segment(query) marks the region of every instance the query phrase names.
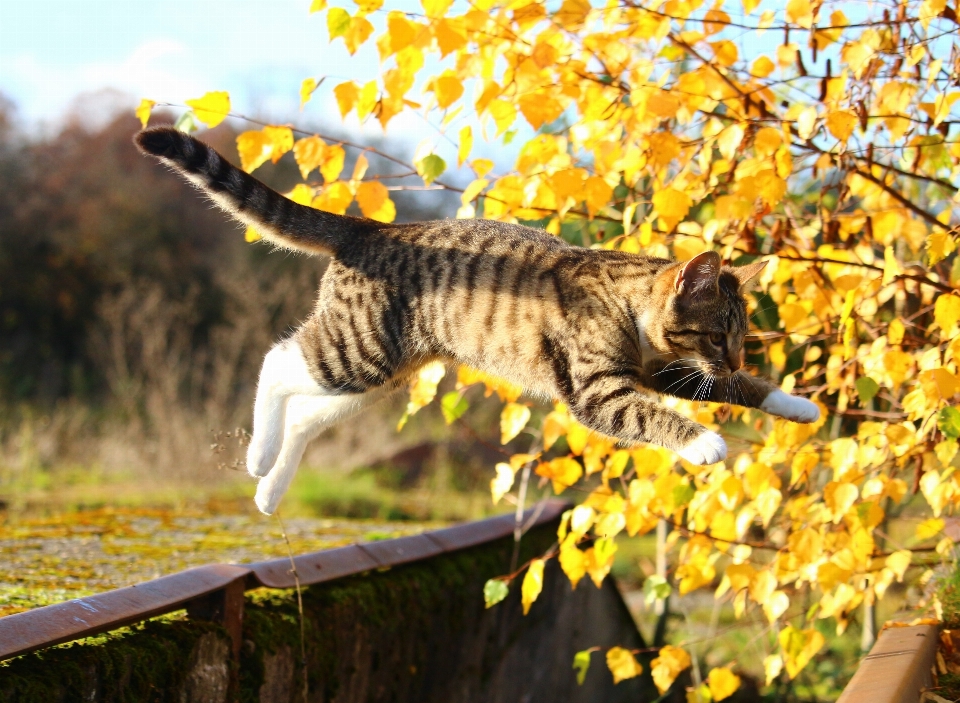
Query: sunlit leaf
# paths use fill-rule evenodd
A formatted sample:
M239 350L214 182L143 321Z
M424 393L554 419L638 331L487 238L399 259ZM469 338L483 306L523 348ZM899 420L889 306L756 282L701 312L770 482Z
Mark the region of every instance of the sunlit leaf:
M143 127L146 128L149 121L152 109L156 104L156 102L148 99L142 99L135 111L136 117L140 120Z
M521 588L522 604L524 615L528 615L531 605L535 602L542 590L543 584L543 574L545 562L541 559L535 559L530 564L524 577Z
M216 127L228 116L231 106L229 95L226 91L215 91L207 93L199 99L185 100L186 104L192 108L197 120L203 123L210 128Z
M613 647L606 652L606 663L613 676L614 683L616 684L624 680L630 679L640 675L643 671L643 667L636 659L632 652L621 647Z

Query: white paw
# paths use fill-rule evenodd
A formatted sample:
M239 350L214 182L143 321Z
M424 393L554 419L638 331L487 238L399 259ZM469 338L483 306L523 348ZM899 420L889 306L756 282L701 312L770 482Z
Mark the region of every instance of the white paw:
M262 446L269 443L257 441L256 435L248 448L247 457L247 465L248 473L253 476L258 478L266 476L275 464L281 448L281 443L279 437L274 441L271 446Z
M727 454L727 448L725 442L721 436L711 431L705 431L677 453L690 464L701 465L708 465L716 463L726 458Z
M820 419L820 408L814 403L804 398L790 395L780 390L776 390L768 395L759 408L766 412L796 422L811 423Z
M273 482L268 479L260 480L254 500L259 510L266 515L272 515L276 510L283 495L284 490L277 490L277 486Z

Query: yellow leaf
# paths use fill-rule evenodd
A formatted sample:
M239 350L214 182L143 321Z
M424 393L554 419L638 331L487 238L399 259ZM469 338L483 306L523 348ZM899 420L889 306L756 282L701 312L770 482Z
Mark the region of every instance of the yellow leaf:
M571 582L571 587L575 589L580 580L586 575L586 558L584 553L576 547L574 540L568 537L563 543L560 548L558 559L561 567L565 574Z
M350 13L345 10L341 7L331 7L327 15L327 30L330 34L330 42L338 37L342 37L350 27Z
M768 56L761 56L753 62L750 72L753 75L760 78L764 78L770 75L776 67L773 61Z
M814 629L800 630L789 625L780 632L778 639L781 647L788 676L792 679L807 665L812 658L823 646L825 642L823 635Z
M847 483L829 482L824 488L823 497L825 505L829 508L832 514L832 520L834 524L838 524L855 502L859 494L858 488L851 483Z
M658 215L665 223L665 229L672 230L688 213L692 205L692 199L684 192L668 187L653 194L652 201Z
M313 93L319 85L315 78L310 77L303 80L300 90L300 110L302 111L307 102L311 99Z
M845 142L849 139L858 120L857 116L851 112L846 110L838 110L829 112L826 118L826 126L830 133L841 142Z
M739 53L736 44L729 40L720 40L711 44L717 61L721 66L731 66L739 59Z
M783 662L782 657L778 654L773 654L764 658L763 662L766 681L766 685L770 686L774 680L778 677L782 670L783 666Z
M389 197L388 189L379 181L367 181L360 184L357 189L356 200L364 216L382 222L392 222L396 215L395 205Z
M506 444L518 435L525 427L530 418L531 413L529 407L516 403L509 403L502 409L500 423L501 431L501 443Z
M762 603L762 607L767 618L770 623L774 622L789 608L790 602L789 598L785 592L778 590L773 593Z
M516 118L517 111L513 104L508 101L500 99L495 99L490 102L487 109L493 118L497 126L497 132L498 136L507 130L512 125Z
M325 150L322 164L320 167L320 171L325 183L333 183L338 179L342 172L344 166L345 156L344 149L339 145L330 145Z
M272 140L262 131L248 131L240 134L237 138L237 149L240 156L242 169L249 173L257 168L269 159L273 148Z
M887 336L889 345L900 345L903 340L905 332L905 328L902 322L897 317L890 322L888 328L888 332Z
M958 323L960 323L960 296L952 294L944 294L937 297L934 312L934 318L935 324L941 329L941 339L953 338L958 332Z
M729 697L738 690L740 683L740 677L735 674L727 667L715 668L710 671L708 677L708 685L713 701L717 702Z
M408 20L402 12L394 10L389 13L387 19L388 34L390 42L390 51L393 53L399 52L411 44L415 39L420 28L420 26Z
M496 476L490 483L491 492L493 503L497 504L502 497L512 488L514 481L515 473L510 464L504 463L498 463L495 468L496 472Z
M252 227L248 226L245 231L244 238L246 242L251 243L258 241L263 237Z
M621 681L633 678L641 674L643 670L642 666L630 651L620 647L612 647L606 654L606 660L608 668L612 673L615 685Z
M786 16L788 21L808 29L812 26L814 10L810 0L788 0L786 7Z
M534 472L538 475L549 478L552 482L555 493L560 494L566 488L577 482L583 474L583 470L579 462L570 457L559 457L548 462L539 464Z
M462 166L469 156L472 149L473 141L472 129L470 125L466 125L459 131L458 148L458 166ZM468 203L472 198L464 200Z
M956 243L948 232L936 231L929 236L927 240L927 248L930 266L934 266L956 250Z
M462 26L450 21L443 19L433 24L433 31L442 58L453 52L463 48L467 42L466 36L462 31Z
M782 134L780 130L770 127L764 127L758 131L754 137L754 148L758 156L769 156L775 153L782 143Z
M814 134L816 130L817 114L816 106L808 106L801 111L796 121L797 133L800 138L804 140L810 139Z
M294 145L293 150L302 177L306 179L311 171L321 166L324 162L326 150L326 143L319 137L316 135L298 140Z
M438 106L443 110L448 107L461 97L464 91L463 83L454 75L452 71L448 71L433 80L433 88L437 101Z
M550 95L542 92L524 94L519 98L518 103L521 113L535 130L540 128L543 124L553 122L563 113L563 106L557 99Z
M353 200L353 195L348 185L342 182L335 182L326 187L313 201L312 207L337 214L344 214Z
M335 87L333 91L341 113L341 116L345 118L348 113L353 109L359 94L359 89L353 81L349 81L340 84Z
M960 392L960 379L954 374L947 369L942 367L924 371L920 373L919 378L924 392L928 399L941 399L946 400L952 398L956 393Z
M667 645L660 649L658 656L651 663L651 675L660 693L664 694L670 687L682 671L691 666L691 659L686 651L678 647Z
M544 566L545 562L541 559L535 559L530 564L523 580L521 589L522 599L522 603L524 615L528 614L531 606L542 591Z
M916 535L917 539L923 541L936 536L945 528L945 521L941 518L930 518L918 524L916 530Z
M193 108L197 119L212 128L220 124L230 112L230 101L229 94L223 91L207 92L202 98L186 101L186 104Z
M898 582L902 582L904 575L912 560L912 553L908 550L899 550L888 556L885 561L885 566L891 570L896 576Z
M444 17L452 4L453 0L421 0L421 3L428 18L433 19L439 19Z
M599 210L609 204L613 195L613 190L603 179L598 176L590 176L584 185L584 199L587 205L588 211L591 216L595 215Z
M433 401L437 391L437 386L445 374L445 368L442 362L436 361L427 364L420 368L414 377L410 387L410 397L407 407L406 415L412 415Z
M373 26L369 21L362 17L352 17L349 26L343 37L348 51L351 55L355 54L357 50L369 37L373 31Z
M356 111L358 119L361 121L365 120L372 112L376 106L378 95L378 90L376 81L370 81L363 86L358 95L356 103Z
M742 0L743 10L745 15L749 15L759 5L761 0Z
M563 4L554 16L555 20L565 29L574 31L580 28L584 23L591 8L591 6L588 0L564 0Z
M148 124L152 108L156 105L156 102L148 99L142 99L135 111L135 115L141 122L145 129Z
M292 131L289 127L283 126L265 126L262 130L270 145L270 152L269 157L273 163L276 163L282 156L293 148L294 140Z
M360 12L367 14L374 12L380 9L383 4L383 0L354 0L355 4L357 4Z
M301 183L294 186L294 188L289 192L285 194L287 198L296 203L301 205L310 206L314 196L312 188L305 184Z
M322 10L326 8L327 4L327 0L312 0L309 11L310 13L314 13Z

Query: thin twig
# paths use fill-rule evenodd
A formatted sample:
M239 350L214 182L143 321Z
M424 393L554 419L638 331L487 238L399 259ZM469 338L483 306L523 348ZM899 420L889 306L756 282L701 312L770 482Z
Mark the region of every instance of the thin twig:
M305 625L300 581L293 554L291 545L287 536L284 525L278 509L275 515L280 526L282 536L286 546L291 566L291 573L294 578L297 596L300 632L301 658L301 667L303 674L303 684L302 693L304 703L308 703L308 674L305 643Z

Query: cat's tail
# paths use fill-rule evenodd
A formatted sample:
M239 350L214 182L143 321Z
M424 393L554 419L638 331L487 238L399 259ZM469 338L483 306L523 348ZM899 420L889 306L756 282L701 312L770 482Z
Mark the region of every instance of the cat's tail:
M152 155L181 174L204 192L219 206L238 220L254 228L266 240L280 247L315 254L336 255L344 245L370 229L372 221L322 211L293 202L231 164L216 151L195 138L169 127L157 127L138 132L134 141L142 152Z

